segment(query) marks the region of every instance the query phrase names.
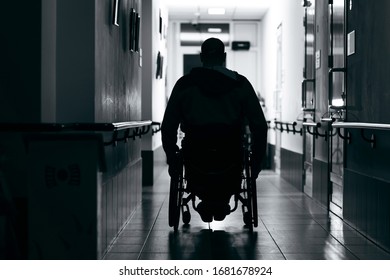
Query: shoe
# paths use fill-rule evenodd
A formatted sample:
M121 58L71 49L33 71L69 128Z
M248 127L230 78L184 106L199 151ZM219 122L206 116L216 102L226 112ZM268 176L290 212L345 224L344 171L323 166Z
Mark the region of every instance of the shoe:
M215 206L214 213L214 220L219 221L223 221L227 215L229 215L231 210L230 207L230 205L228 204L221 203L220 205L219 203Z
M211 209L208 205L208 204L202 201L197 205L196 209L200 215L203 222L209 223L213 221L213 216L211 210Z

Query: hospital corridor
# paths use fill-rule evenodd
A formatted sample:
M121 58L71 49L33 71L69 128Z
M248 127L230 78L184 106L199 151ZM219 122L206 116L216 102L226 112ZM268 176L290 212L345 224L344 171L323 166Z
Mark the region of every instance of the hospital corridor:
M390 0L223 0L20 0L2 2L0 21L0 261L5 266L10 261L93 260L102 265L110 261L181 260L356 260L390 260L390 78L390 34L387 30L390 23ZM210 188L217 184L223 191L233 177L241 182L229 202L206 206L192 187L204 176L200 167L212 166L205 183ZM233 123L242 135L230 133L229 119L217 116L221 103L214 100L243 89L247 91L225 111L240 114L240 122ZM208 154L219 155L220 162L207 158L202 164L188 159L208 153L184 147L211 147ZM191 92L215 103L198 101L197 115L190 110L196 99L186 99ZM170 108L171 128L164 119L169 104L184 106ZM255 158L258 142L264 143L262 160ZM219 65L209 65L211 55L219 51ZM215 117L221 126L196 121ZM227 161L239 157L242 162L226 169ZM196 70L204 80L188 82ZM204 42L210 38L220 45L206 48ZM206 86L213 96L205 98L202 91ZM179 147L175 154L177 162L172 161L175 141ZM210 86L214 77L220 78L218 86ZM206 207L211 207L214 212L207 218ZM227 149L216 151L215 142ZM234 140L243 146L228 146ZM167 139L173 143L168 150Z

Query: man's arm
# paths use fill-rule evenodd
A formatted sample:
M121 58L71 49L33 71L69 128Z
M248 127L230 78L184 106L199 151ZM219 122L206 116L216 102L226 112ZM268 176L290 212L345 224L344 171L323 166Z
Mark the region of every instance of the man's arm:
M179 96L179 88L176 84L169 99L165 112L161 128L162 140L163 148L166 154L169 166L175 163L175 155L178 150L179 152L179 147L177 145L177 138L178 128L181 120Z
M252 141L253 163L254 173L256 178L261 170L262 161L266 153L267 141L268 126L263 112L259 102L256 94L252 86L246 78L243 83L243 90L245 94L244 107L245 112L248 120L250 129L252 136Z

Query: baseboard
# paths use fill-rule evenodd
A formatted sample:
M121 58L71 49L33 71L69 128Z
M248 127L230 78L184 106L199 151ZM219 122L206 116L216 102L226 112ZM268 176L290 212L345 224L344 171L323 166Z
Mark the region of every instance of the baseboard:
M298 153L285 149L281 148L281 178L282 178L291 184L295 187L300 190L302 190L302 169L303 155L299 153Z

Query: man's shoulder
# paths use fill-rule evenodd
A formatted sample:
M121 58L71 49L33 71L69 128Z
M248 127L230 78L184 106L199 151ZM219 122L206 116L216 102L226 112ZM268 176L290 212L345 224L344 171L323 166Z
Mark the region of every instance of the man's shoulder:
M186 74L181 77L176 81L173 91L177 93L176 94L186 91L186 90L195 86L195 82L193 78L190 74Z
M243 75L237 72L236 71L237 79L238 81L243 82L248 82L250 81L246 78L247 77Z
M193 78L191 74L189 73L190 74L186 74L181 77L177 80L176 85L181 86L189 85L193 83Z

